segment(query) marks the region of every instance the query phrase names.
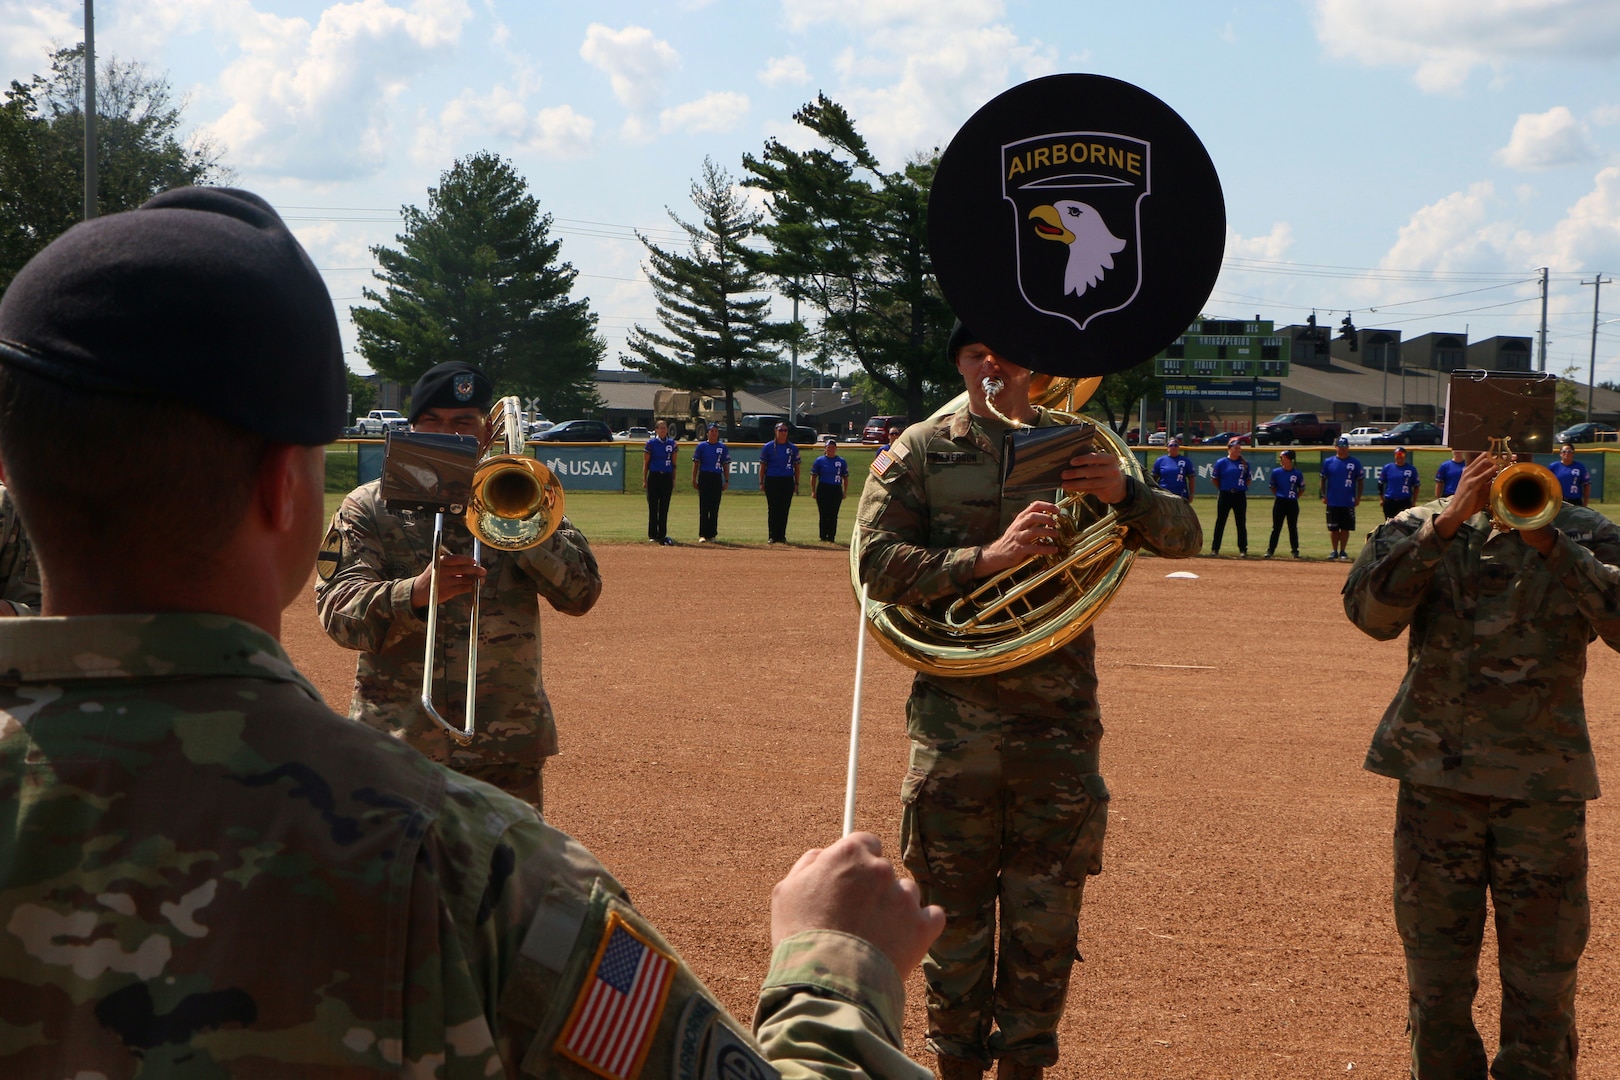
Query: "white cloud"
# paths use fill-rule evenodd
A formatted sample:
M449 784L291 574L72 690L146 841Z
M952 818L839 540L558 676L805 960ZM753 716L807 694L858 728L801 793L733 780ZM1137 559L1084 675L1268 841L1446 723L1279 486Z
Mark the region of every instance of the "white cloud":
M1316 25L1318 38L1332 55L1352 58L1370 65L1400 65L1414 68L1414 79L1420 88L1433 92L1457 91L1476 66L1496 67L1513 60L1610 59L1620 55L1620 5L1610 0L1316 0Z
M499 85L483 96L468 90L444 106L437 119L420 123L412 150L413 159L424 165L445 168L453 158L478 146L495 142L506 152L519 151L566 159L585 157L592 151L595 121L576 112L571 106L563 105L531 111L523 94Z
M663 110L660 115L660 128L662 132L682 131L687 133L724 132L732 130L748 113L750 106L748 96L733 92L711 92L701 98Z
M1276 222L1269 233L1261 236L1244 237L1228 227L1225 246L1225 256L1272 261L1281 260L1293 243L1292 227L1286 222Z
M643 114L655 107L662 94L666 80L680 65L679 55L673 47L644 27L630 26L617 30L594 22L588 28L579 52L583 60L607 74L615 97L634 114Z
M256 12L243 2L211 5L211 15L236 27L243 55L225 70L218 85L232 104L220 118L203 130L227 147L229 160L245 171L319 181L351 179L369 174L386 162L394 139L387 110L407 89L414 73L458 44L462 27L472 15L464 0L419 0L405 8L383 0L360 0L327 8L313 27L301 18L284 19Z
M1541 170L1590 160L1593 155L1584 130L1566 106L1557 106L1544 113L1519 115L1507 146L1496 152L1497 160L1512 168L1523 170Z
M32 75L49 72L49 56L55 47L77 43L82 36L82 7L78 4L49 3L38 0L0 0L0 26L5 29L0 35L0 85L8 85L11 79L26 83Z
M1399 232L1398 239L1380 263L1384 269L1453 271L1460 270L1497 269L1515 240L1522 245L1524 239L1507 223L1493 219L1493 212L1499 201L1493 184L1481 180L1464 192L1455 192L1415 212Z
M766 65L758 74L759 80L769 86L776 86L785 84L802 85L810 81L810 76L807 68L802 59L796 56L773 57L767 61Z
M1620 122L1620 105L1604 105L1594 109L1591 114L1591 123L1597 126L1609 126Z
M1620 167L1612 166L1601 170L1595 177L1593 189L1574 203L1564 217L1554 228L1545 245L1542 264L1569 270L1601 269L1620 266Z
M1005 5L999 0L782 0L790 29L798 32L822 22L835 22L857 32L895 25L973 26L1001 17Z

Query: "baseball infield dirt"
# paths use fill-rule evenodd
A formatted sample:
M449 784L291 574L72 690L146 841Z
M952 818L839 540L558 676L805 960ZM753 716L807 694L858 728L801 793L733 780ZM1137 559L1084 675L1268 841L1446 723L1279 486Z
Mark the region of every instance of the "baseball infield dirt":
M1076 966L1053 1078L1113 1078L1403 1076L1405 987L1388 894L1395 783L1359 769L1367 740L1405 670L1406 641L1376 643L1349 626L1339 601L1344 565L1201 558L1178 563L1144 557L1098 626L1105 774L1113 794L1104 873L1088 883ZM546 613L543 675L559 719L563 753L546 767L547 818L591 847L732 1011L747 1018L767 962L769 889L803 850L835 839L841 823L857 619L841 547L599 547L606 588L595 610L581 619ZM1613 948L1620 901L1620 838L1606 798L1593 804L1589 819L1593 932L1581 969L1579 1008L1583 1075L1620 1076L1620 957ZM857 821L895 851L906 749L902 714L910 673L869 645ZM312 602L299 601L284 628L289 651L337 709L347 710L354 659L320 633ZM1597 643L1592 648L1585 691L1600 765L1620 770L1620 657ZM1477 1018L1494 1052L1497 999L1494 943L1487 937ZM909 979L906 1048L922 1061L922 983Z

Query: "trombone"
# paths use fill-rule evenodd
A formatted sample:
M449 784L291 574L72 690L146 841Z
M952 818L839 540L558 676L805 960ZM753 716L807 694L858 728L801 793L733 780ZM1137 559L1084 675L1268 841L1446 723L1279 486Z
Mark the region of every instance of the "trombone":
M474 538L473 559L480 566L484 544L502 551L526 550L547 541L563 518L564 490L549 467L524 454L525 436L516 396L497 400L487 419L487 434L478 449L483 456L475 470L463 519ZM432 703L439 597L439 564L444 531L444 511L435 514L426 634L426 649L420 702L425 711L459 745L466 746L474 739L481 585L473 589L469 630L467 684L463 726L458 729L440 715Z
M1489 455L1498 464L1499 470L1491 486L1489 500L1490 516L1499 529L1507 530L1534 531L1551 523L1560 511L1562 500L1562 489L1555 475L1544 466L1530 462L1515 462L1507 437L1491 437Z

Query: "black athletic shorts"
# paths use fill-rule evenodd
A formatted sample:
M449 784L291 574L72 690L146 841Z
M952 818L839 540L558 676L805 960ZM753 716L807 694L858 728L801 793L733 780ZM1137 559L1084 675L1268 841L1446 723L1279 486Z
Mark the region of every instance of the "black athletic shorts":
M1327 527L1330 532L1354 532L1356 528L1355 515L1357 509L1353 506L1334 506L1328 505L1326 509L1326 519Z

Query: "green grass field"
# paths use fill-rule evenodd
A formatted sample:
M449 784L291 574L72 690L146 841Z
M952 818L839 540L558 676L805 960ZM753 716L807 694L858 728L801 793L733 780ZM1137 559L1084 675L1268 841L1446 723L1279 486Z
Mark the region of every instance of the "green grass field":
M565 495L565 513L595 543L646 543L646 505L637 476L633 492L572 491ZM766 540L766 502L753 481L733 485L723 498L719 518L719 541L724 544L764 545ZM1299 524L1302 558L1325 559L1330 549L1322 505L1315 496L1315 461L1301 461L1307 476L1307 498L1302 501ZM690 471L679 471L670 511L668 532L679 543L697 542L697 494L690 486ZM340 444L329 449L327 471L327 510L334 511L355 482L356 470L353 446ZM806 474L790 515L788 533L790 543L818 546L817 507L809 495L809 480ZM840 512L839 543L847 544L854 518L859 486L867 479L872 450L846 446L839 452L851 461L851 493ZM1248 511L1250 558L1264 554L1271 525L1272 498L1263 486L1260 494L1250 497ZM1364 535L1379 523L1381 511L1371 482L1357 514L1357 535L1351 538L1350 553L1358 552ZM1207 479L1201 479L1194 505L1204 526L1206 551L1213 534L1217 504ZM1423 450L1416 455L1426 494L1432 493L1432 472L1446 454ZM1223 541L1223 557L1236 557L1237 542L1231 521ZM1614 520L1620 503L1598 503L1593 508ZM1264 462L1269 472L1271 455L1263 449L1249 458L1256 466ZM1370 468L1386 460L1380 455L1362 455ZM1284 560L1288 555L1286 528L1278 544Z

